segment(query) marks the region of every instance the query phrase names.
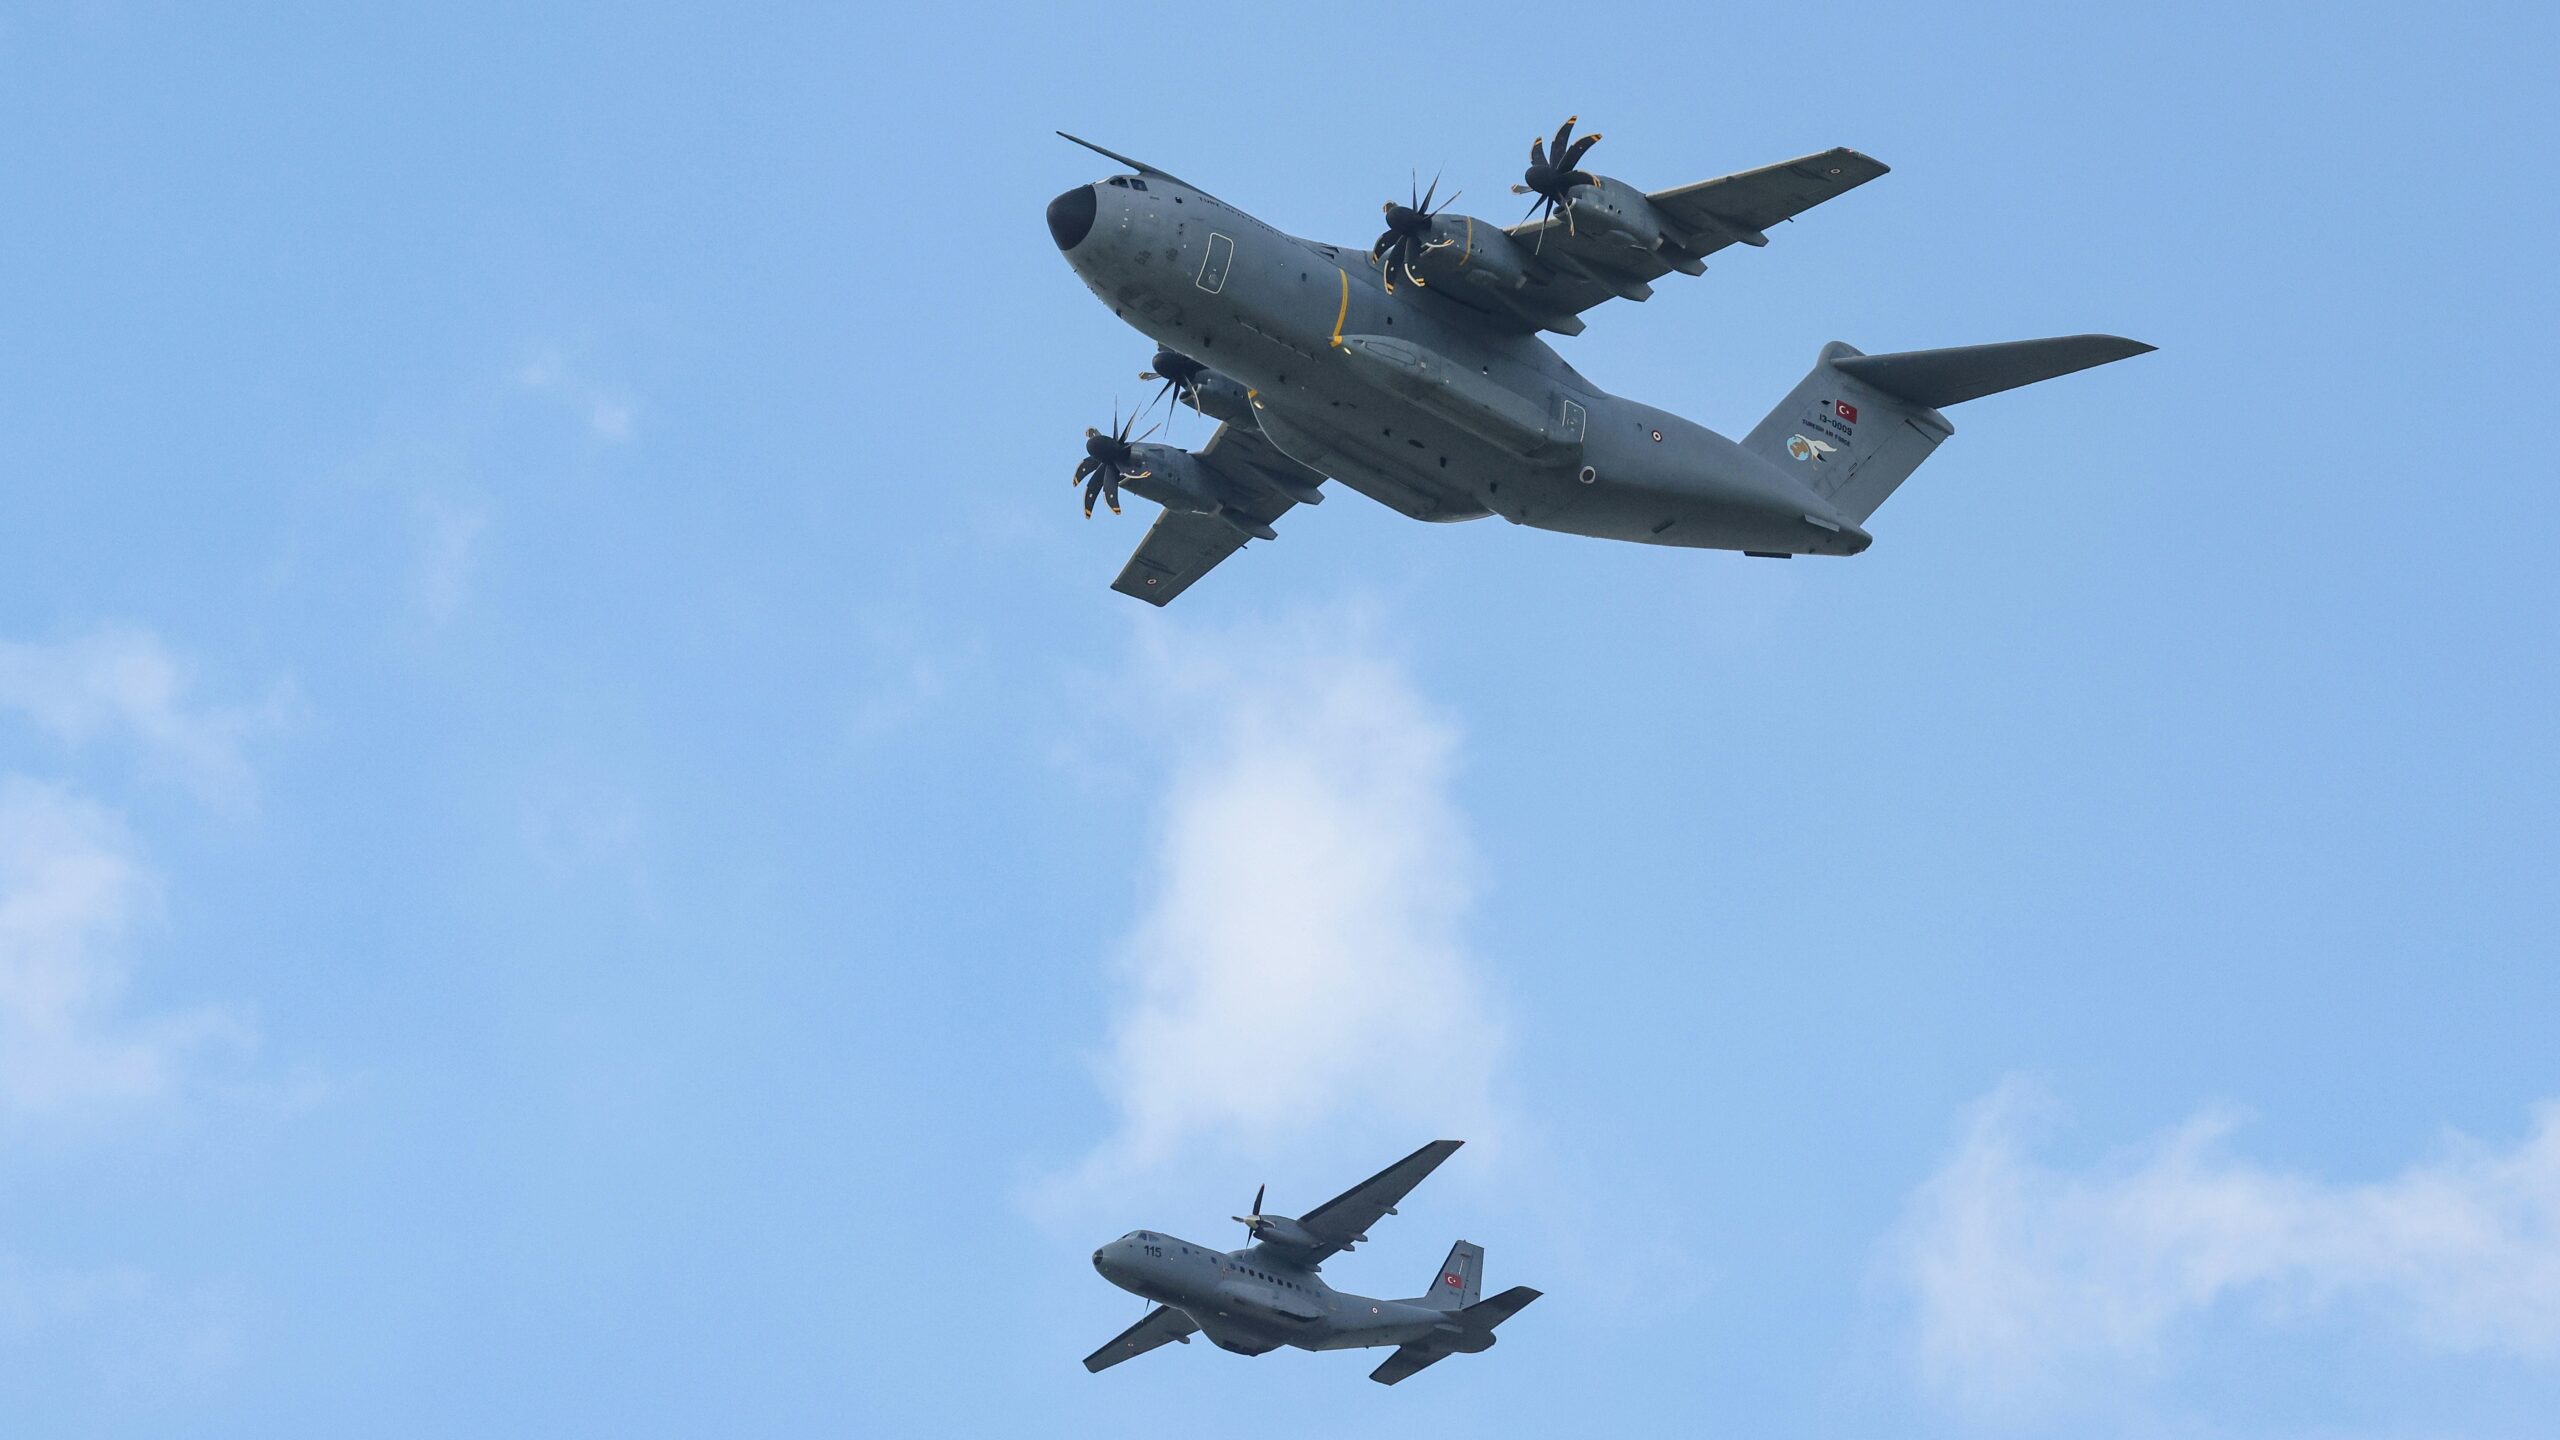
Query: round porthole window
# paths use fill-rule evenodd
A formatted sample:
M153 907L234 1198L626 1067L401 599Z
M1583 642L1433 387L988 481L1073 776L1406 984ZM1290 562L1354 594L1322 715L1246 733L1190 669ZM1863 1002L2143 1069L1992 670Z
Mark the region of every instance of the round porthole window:
M1649 432L1651 440L1655 443L1660 443L1663 439L1663 432L1658 429L1653 429Z

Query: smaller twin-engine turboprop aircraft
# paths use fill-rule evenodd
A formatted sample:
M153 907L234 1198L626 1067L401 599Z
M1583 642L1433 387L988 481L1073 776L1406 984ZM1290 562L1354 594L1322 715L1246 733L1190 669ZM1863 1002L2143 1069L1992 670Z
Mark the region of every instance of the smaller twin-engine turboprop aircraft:
M1541 1295L1535 1288L1515 1287L1489 1299L1479 1298L1484 1250L1471 1242L1458 1241L1423 1296L1399 1300L1377 1299L1334 1290L1318 1276L1321 1261L1368 1238L1367 1231L1463 1142L1434 1141L1327 1203L1295 1219L1263 1214L1259 1188L1250 1214L1238 1217L1256 1244L1228 1253L1152 1231L1135 1231L1099 1248L1092 1257L1096 1269L1114 1284L1158 1303L1143 1319L1085 1359L1088 1371L1099 1371L1198 1331L1226 1350L1256 1356L1286 1345L1312 1351L1397 1346L1370 1378L1391 1385L1451 1354L1476 1353L1493 1347L1495 1328Z
M1506 228L1450 211L1434 186L1384 207L1385 230L1366 251L1289 236L1164 171L1076 139L1131 171L1063 193L1047 207L1047 226L1068 263L1098 299L1161 347L1152 371L1175 399L1225 423L1197 453L1150 442L1129 423L1090 432L1074 475L1087 514L1124 488L1165 507L1113 588L1162 606L1296 505L1317 503L1329 478L1419 520L1453 522L1495 515L1536 528L1649 544L1733 550L1764 557L1860 553L1871 541L1864 522L1953 429L1941 408L2151 350L2139 342L2098 334L1870 356L1837 341L1823 348L1811 373L1738 443L1674 414L1600 391L1539 338L1581 332L1581 312L1614 298L1641 302L1665 274L1702 275L1707 257L1732 245L1766 246L1768 229L1887 172L1883 164L1845 147L1652 194L1581 167L1597 135L1574 138L1572 122L1533 143L1519 194L1533 197L1530 218Z

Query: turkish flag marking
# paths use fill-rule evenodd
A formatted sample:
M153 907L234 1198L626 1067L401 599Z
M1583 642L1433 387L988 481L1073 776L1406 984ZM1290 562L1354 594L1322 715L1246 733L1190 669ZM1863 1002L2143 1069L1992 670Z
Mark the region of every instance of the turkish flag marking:
M1841 420L1854 424L1857 419L1857 409L1847 402L1835 402L1835 409L1838 416Z
M1462 1288L1462 1281L1460 1276L1455 1273L1444 1274L1444 1283L1454 1288Z

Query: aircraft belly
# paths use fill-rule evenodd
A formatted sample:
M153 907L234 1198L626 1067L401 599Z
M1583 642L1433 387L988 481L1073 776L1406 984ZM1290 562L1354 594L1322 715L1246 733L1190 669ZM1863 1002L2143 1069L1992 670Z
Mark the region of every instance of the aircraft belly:
M1235 1353L1250 1355L1264 1354L1281 1347L1286 1341L1262 1327L1228 1314L1205 1308L1187 1310L1204 1335L1220 1348Z
M1285 454L1410 517L1429 521L1456 521L1481 518L1489 511L1472 495L1394 452L1392 432L1372 438L1333 421L1331 405L1322 412L1277 404L1267 395L1256 406L1264 435ZM1427 448L1419 452L1436 460L1439 452ZM1381 431L1391 432L1397 427L1382 424Z
M1355 1312L1338 1318L1321 1332L1291 1342L1299 1348L1315 1351L1326 1351L1403 1345L1432 1338L1443 1327L1444 1317L1435 1314L1427 1318L1379 1317Z
M1527 523L1555 531L1636 543L1785 554L1858 552L1868 541L1862 529L1840 521L1825 502L1724 438L1683 419L1629 404L1605 426L1596 424L1583 456L1594 478L1579 501L1550 515L1532 517Z

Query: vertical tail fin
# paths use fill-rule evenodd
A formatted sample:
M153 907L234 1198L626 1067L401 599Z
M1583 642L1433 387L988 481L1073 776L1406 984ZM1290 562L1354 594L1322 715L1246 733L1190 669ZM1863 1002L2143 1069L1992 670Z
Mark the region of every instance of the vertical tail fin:
M1810 375L1748 435L1744 447L1789 470L1852 522L1862 524L1953 430L1937 409L2143 353L2155 347L2114 336L2084 335L1871 356L1837 341L1824 347Z
M1484 1251L1481 1246L1461 1240L1454 1245L1429 1290L1420 1303L1445 1310L1460 1310L1476 1303L1480 1295Z

